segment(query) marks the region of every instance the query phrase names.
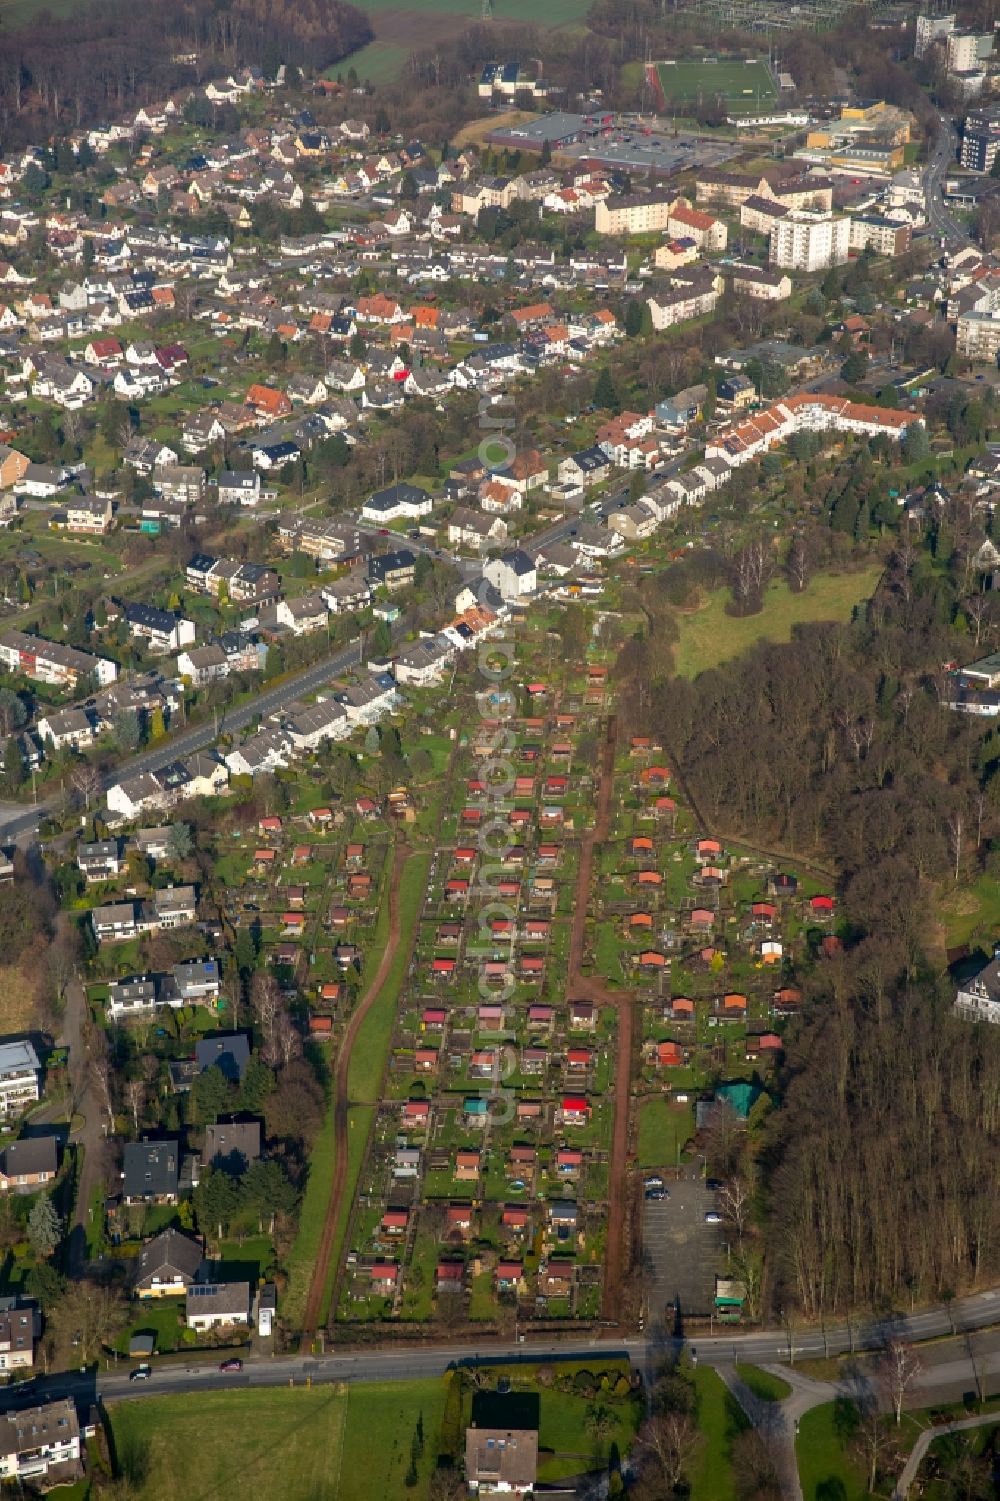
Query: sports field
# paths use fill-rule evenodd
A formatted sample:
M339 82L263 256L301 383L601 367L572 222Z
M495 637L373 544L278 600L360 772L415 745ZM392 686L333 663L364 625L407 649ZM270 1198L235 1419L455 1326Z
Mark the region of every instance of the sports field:
M377 84L389 81L403 70L411 53L433 46L435 42L454 35L456 24L463 26L479 21L482 13L482 0L407 0L353 0L370 17L376 38L360 51L329 70L331 77L353 65L359 77ZM593 0L549 0L540 8L536 0L493 0L492 19L497 25L496 49L499 59L505 56L503 22L527 22L551 28L583 23Z
M777 90L767 64L759 60L744 61L728 60L713 61L702 60L657 63L657 75L666 106L707 104L718 100L731 114L754 113L772 105L777 97Z

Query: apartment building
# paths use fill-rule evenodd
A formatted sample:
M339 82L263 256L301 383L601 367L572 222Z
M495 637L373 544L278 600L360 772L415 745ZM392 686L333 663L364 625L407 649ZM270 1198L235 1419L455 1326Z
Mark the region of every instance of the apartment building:
M40 1098L40 1063L32 1044L25 1039L0 1044L0 1115L8 1116L18 1114Z
M0 1480L16 1482L20 1488L24 1483L49 1480L54 1484L63 1484L82 1477L80 1425L74 1402L69 1398L7 1413L0 1418Z
M671 213L677 200L675 194L647 194L612 195L597 204L595 208L595 228L598 234L615 235L654 233L667 230Z
M72 689L82 680L92 675L100 686L105 686L116 679L118 671L117 664L63 644L50 642L40 637L13 630L0 635L0 664L11 672L20 673L33 680Z
M956 21L955 13L943 16L918 15L916 20L914 52L917 58L923 57L934 42L946 43L955 29Z
M848 262L850 246L850 220L844 216L795 210L773 227L771 234L769 256L770 262L785 269L803 272L814 272Z
M894 257L905 253L910 249L912 242L912 227L908 224L899 224L874 216L860 216L850 219L850 249L861 251L869 248L879 255Z
M683 199L678 201L670 213L667 225L668 232L676 238L690 238L700 250L712 252L725 251L728 235L726 223L703 211L693 208Z

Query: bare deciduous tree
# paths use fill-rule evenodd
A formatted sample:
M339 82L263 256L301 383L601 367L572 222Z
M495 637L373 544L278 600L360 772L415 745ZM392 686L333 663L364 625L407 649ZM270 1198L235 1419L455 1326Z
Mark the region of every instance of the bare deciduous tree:
M676 1490L697 1448L699 1437L693 1418L687 1412L670 1411L655 1414L644 1423L638 1433L636 1447L643 1473L650 1470L654 1479L660 1483L668 1495Z
M924 1367L917 1349L900 1338L892 1338L887 1343L878 1364L877 1370L879 1386L885 1393L892 1406L897 1427L900 1423L903 1405L908 1391L914 1384Z

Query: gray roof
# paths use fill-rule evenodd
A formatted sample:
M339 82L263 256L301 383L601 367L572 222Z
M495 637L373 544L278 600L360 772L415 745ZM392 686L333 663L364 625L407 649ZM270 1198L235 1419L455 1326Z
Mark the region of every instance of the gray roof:
M187 1317L211 1315L239 1315L248 1316L250 1304L250 1290L248 1282L235 1282L226 1284L197 1284L188 1289L187 1308Z
M234 1082L239 1082L250 1059L250 1046L248 1036L242 1032L201 1039L196 1045L195 1058L200 1073L216 1065L227 1078Z
M194 1281L204 1260L201 1244L193 1238L171 1227L145 1244L138 1258L135 1269L135 1285L140 1286L151 1284L155 1276L162 1281L178 1274L189 1283Z
M128 1199L137 1199L176 1196L178 1183L179 1145L175 1139L157 1142L128 1143L124 1146L122 1175L124 1196Z
M3 1154L3 1172L9 1179L21 1175L29 1176L44 1172L53 1174L57 1171L58 1159L58 1138L52 1134L24 1138L9 1144Z
M244 1164L250 1164L261 1156L261 1126L258 1120L225 1123L221 1122L206 1127L203 1161L210 1166L229 1166L235 1159L242 1159Z

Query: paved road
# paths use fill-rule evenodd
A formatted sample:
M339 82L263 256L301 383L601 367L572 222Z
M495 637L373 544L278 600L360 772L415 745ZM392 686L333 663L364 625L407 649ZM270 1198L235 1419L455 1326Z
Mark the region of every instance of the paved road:
M923 172L928 227L934 233L946 241L949 249L954 250L971 243L971 238L964 227L945 206L942 190L942 178L955 166L958 144L957 132L951 120L944 116L939 116L939 131L933 151Z
M175 760L209 748L221 733L233 733L286 707L304 694L317 690L362 660L362 637L338 651L264 691L248 702L221 712L217 726L212 717L195 726L177 731L156 746L119 763L113 774L113 781L147 772L156 771ZM0 830L5 838L11 839L35 829L41 816L56 806L57 798L51 797L29 808L14 809L9 803L0 808Z
M12 1405L37 1400L39 1390L47 1397L70 1396L85 1400L171 1394L202 1390L332 1383L407 1380L439 1376L457 1364L534 1362L540 1359L593 1360L627 1354L636 1366L650 1373L679 1342L666 1336L617 1338L609 1331L582 1339L519 1342L481 1341L474 1347L460 1344L437 1345L422 1341L317 1357L295 1355L250 1361L241 1374L224 1376L215 1362L157 1366L151 1381L130 1384L125 1361L117 1371L93 1374L62 1373L35 1384L19 1399L16 1387L7 1394ZM1000 1325L1000 1293L990 1292L955 1302L951 1309L932 1309L908 1319L833 1326L826 1332L829 1354L881 1349L888 1333L919 1341L953 1333ZM1000 1326L977 1336L974 1371L965 1334L929 1348L925 1368L913 1392L917 1405L961 1397L981 1380L986 1390L990 1373L1000 1377ZM697 1338L688 1348L700 1363L721 1367L743 1362L761 1365L787 1364L790 1348L797 1359L824 1355L822 1335L771 1330L766 1332ZM789 1373L794 1384L798 1374L793 1368Z

